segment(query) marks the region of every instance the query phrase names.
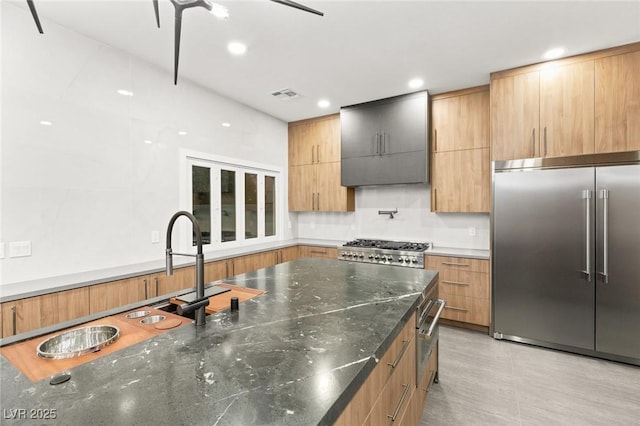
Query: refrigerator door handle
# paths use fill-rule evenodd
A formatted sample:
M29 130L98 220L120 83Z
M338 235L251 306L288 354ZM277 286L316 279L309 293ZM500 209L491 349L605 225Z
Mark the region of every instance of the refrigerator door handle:
M603 234L602 267L602 272L598 272L597 274L602 282L607 285L608 281L608 233L608 215L609 205L608 201L609 197L609 190L605 189L601 189L599 195L603 202L603 212L602 216L603 224Z
M591 282L591 190L582 190L582 198L586 200L585 206L585 270L581 271L587 282Z

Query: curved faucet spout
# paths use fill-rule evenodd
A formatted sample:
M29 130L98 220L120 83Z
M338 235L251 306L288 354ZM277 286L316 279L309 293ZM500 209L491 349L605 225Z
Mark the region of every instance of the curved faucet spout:
M172 275L173 271L173 263L172 259L173 255L171 244L173 227L177 219L182 216L187 217L192 223L196 239L197 250L196 259L196 300L204 299L204 261L202 239L199 223L193 214L186 211L179 211L173 215L168 224L166 240L166 271L167 275ZM207 303L198 307L195 312L195 326L203 326L205 323L205 306L209 304Z

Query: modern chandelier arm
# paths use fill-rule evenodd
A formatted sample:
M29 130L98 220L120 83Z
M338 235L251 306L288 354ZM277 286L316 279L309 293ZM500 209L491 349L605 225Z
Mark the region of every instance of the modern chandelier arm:
M321 16L325 15L321 12L296 2L289 0L270 0L270 1L291 7L311 13Z
M43 31L33 0L27 0L28 5L36 25L38 30L40 34L43 34Z
M153 0L153 3L157 27L160 28L160 24L159 9L158 0Z
M170 0L174 7L175 11L174 36L174 85L178 85L177 84L181 35L182 19L182 14L184 9L196 7L202 7L210 11L213 9L213 3L209 0ZM290 0L270 0L277 3L278 3L318 15L324 16L324 14L316 10ZM154 0L154 7L156 11L156 18L159 27L159 14L156 7L157 5L157 0Z

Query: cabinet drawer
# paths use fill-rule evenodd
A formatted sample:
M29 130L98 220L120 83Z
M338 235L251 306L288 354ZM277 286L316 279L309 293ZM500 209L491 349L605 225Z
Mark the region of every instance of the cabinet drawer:
M363 425L391 425L403 418L404 413L411 400L412 393L415 389L416 359L416 339L413 338L398 365L380 394Z
M489 273L489 261L481 259L474 259L455 257L433 256L426 256L425 268L435 270L442 272L446 270L460 270L478 272Z
M442 296L450 295L468 297L473 297L483 299L489 299L490 292L489 283L489 276L487 273L467 271L446 269L440 272L439 289L439 294Z
M449 295L444 297L446 301L446 305L442 315L442 318L463 322L471 323L485 326L489 326L489 310L490 304L489 300L470 297L466 297Z
M381 391L390 380L407 361L413 364L413 375L412 384L415 380L415 359L416 353L414 336L416 319L414 314L410 318L394 341L381 358L378 363L335 423L334 426L342 426L361 425L370 414L372 409L379 397ZM390 366L395 360L397 362L395 367Z
M301 258L307 257L320 258L324 258L337 259L337 248L329 247L307 246L299 246L299 253Z

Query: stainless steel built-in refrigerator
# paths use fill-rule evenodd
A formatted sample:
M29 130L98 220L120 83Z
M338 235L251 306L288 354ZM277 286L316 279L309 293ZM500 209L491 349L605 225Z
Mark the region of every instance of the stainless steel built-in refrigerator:
M493 180L492 244L493 321L492 328L494 337L571 351L640 365L640 152L588 155L577 157L499 161L494 163Z

